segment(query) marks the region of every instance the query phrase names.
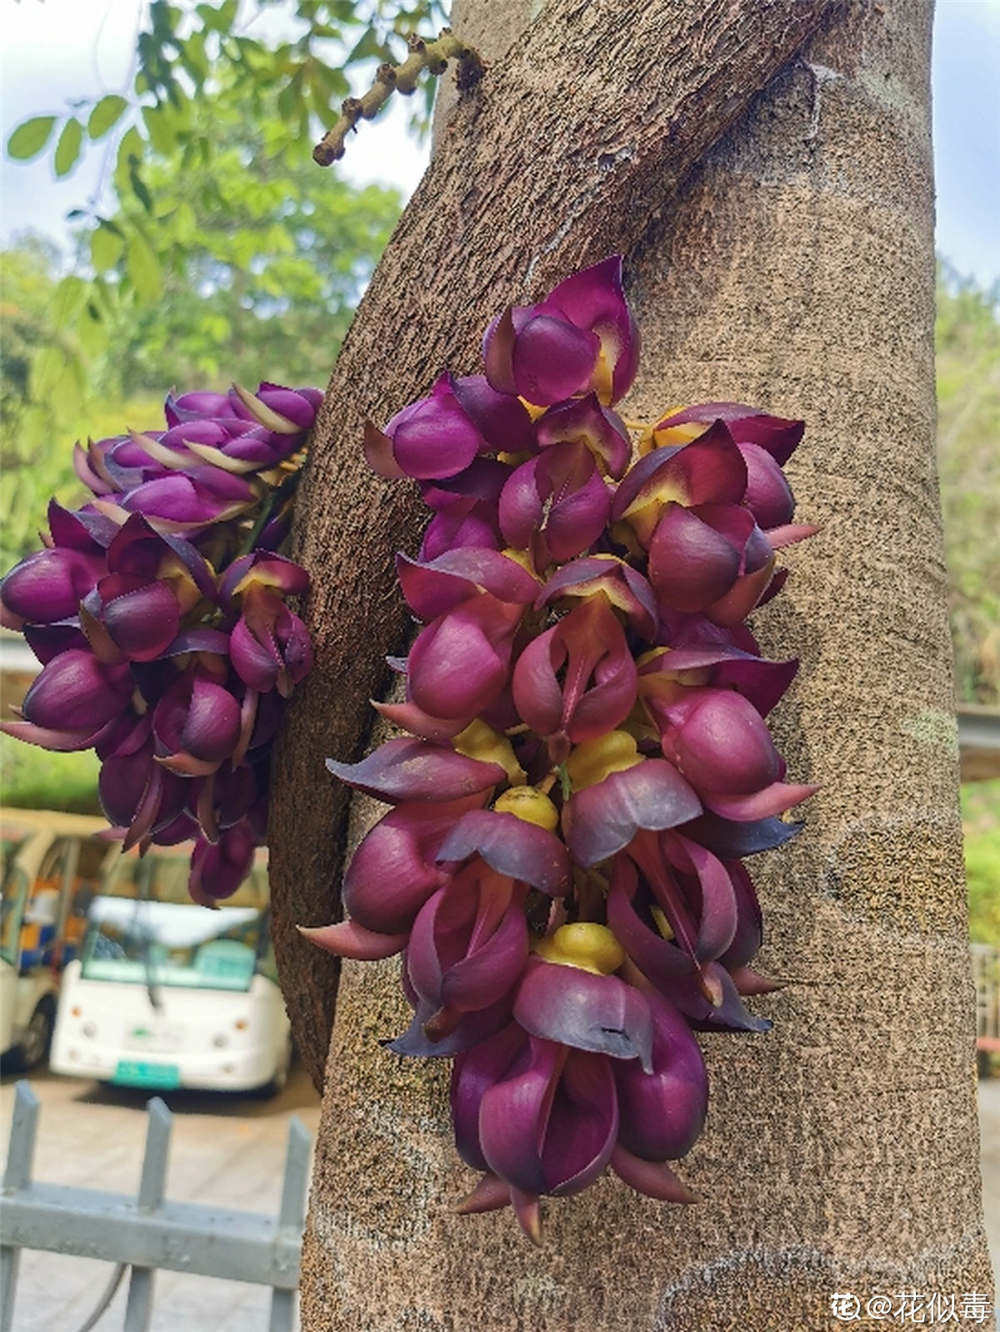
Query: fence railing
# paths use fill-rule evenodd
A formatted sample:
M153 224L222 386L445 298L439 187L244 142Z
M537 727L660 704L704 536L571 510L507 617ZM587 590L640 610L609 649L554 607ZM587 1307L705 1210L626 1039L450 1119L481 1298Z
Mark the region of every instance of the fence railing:
M26 1248L101 1259L118 1265L106 1290L79 1332L92 1328L130 1269L123 1332L147 1332L152 1314L154 1271L164 1269L272 1287L268 1332L293 1332L310 1149L309 1133L296 1117L290 1123L281 1200L277 1218L197 1204L169 1202L164 1195L172 1115L160 1097L147 1102L148 1127L138 1196L34 1182L32 1168L40 1105L27 1081L17 1083L0 1213L0 1332L12 1332L20 1250Z

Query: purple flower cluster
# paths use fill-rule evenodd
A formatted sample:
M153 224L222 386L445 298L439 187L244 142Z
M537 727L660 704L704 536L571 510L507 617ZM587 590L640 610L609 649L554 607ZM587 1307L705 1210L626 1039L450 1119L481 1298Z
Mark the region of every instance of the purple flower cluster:
M613 408L634 380L640 343L622 289L620 259L612 258L568 278L537 305L507 311L486 331L483 376L441 376L429 394L365 436L366 456L381 476L415 478L432 514L418 558L398 557L401 590L421 628L405 661L406 701L378 707L402 732L357 764L328 762L336 777L392 806L363 840L344 875L344 922L305 932L314 942L344 957L367 960L402 954L402 982L414 1018L389 1048L401 1054L453 1057L452 1110L458 1152L483 1177L459 1209L471 1213L511 1205L528 1236L540 1236L539 1197L576 1194L609 1167L631 1186L659 1200L693 1199L668 1164L687 1153L701 1130L708 1100L705 1067L693 1030L764 1031L770 1024L748 1012L743 998L778 988L750 965L761 944L761 911L743 857L782 844L797 828L779 817L816 789L790 782L764 720L795 675L796 661L765 661L744 619L782 587L775 551L815 530L792 523L794 502L782 469L804 427L734 403L710 403L671 412L634 439Z
M306 628L284 599L307 589L306 572L276 551L288 528L288 494L322 394L263 382L255 395L235 386L228 395L202 392L167 397L165 431L120 436L75 448L75 469L94 497L75 512L50 502L46 547L19 563L0 583L0 617L4 626L20 630L42 666L15 721L2 723L4 732L51 750L95 749L102 761L98 790L104 812L124 847L173 844L195 838L189 887L194 900L210 905L236 891L265 835L270 747L286 697L311 667L311 649Z

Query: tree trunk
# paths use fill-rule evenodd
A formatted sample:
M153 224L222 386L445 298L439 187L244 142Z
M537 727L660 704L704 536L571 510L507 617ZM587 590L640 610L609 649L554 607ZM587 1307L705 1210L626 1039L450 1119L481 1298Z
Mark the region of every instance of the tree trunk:
M425 393L442 367L475 366L483 329L499 307L546 287L576 266L634 246L652 213L835 5L831 0L770 0L766 6L735 5L729 0L661 0L654 4L605 0L551 0L520 41L491 67L477 94L460 103L433 163L388 245L338 359L318 422L299 500L296 555L314 577L307 615L316 650L316 667L294 700L277 762L270 840L276 950L296 1043L319 1088L328 1046L338 970L332 960L301 940L294 926L328 922L339 909L338 883L348 802L323 772L324 757L359 758L372 719L368 702L385 684L384 654L402 647L408 616L394 583L393 557L399 548L417 545L418 502L409 488L373 479L360 449L365 417L382 422L401 405Z
M645 338L643 368L628 413L651 416L675 402L733 398L808 420L807 437L789 468L803 519L824 523L822 534L792 556L789 588L756 619L766 653L801 656L800 680L777 713L778 738L794 778L824 783L794 844L753 863L769 931L762 967L791 981L784 991L754 1004L776 1023L770 1034L705 1036L712 1091L708 1128L681 1170L706 1201L677 1209L639 1198L608 1177L582 1196L548 1205L545 1249L531 1250L506 1213L459 1219L448 1208L473 1182L451 1146L444 1065L395 1059L377 1043L406 1024L395 964L346 964L340 989L303 1263L304 1329L619 1332L652 1329L829 1332L833 1292L854 1293L863 1305L873 1294L990 1292L979 1195L972 1058L972 1000L957 810L957 761L934 452L932 193L928 77L931 8L927 0L891 0L878 6L858 3L781 76L675 194L676 178L665 172L659 219L631 249L632 295ZM506 235L499 305L537 251ZM490 38L475 0L466 0L472 40ZM432 319L446 324L463 297L453 293ZM323 718L306 702L291 744L301 748L302 717ZM631 109L625 102L619 144L628 147ZM315 507L306 518L321 534L331 529Z

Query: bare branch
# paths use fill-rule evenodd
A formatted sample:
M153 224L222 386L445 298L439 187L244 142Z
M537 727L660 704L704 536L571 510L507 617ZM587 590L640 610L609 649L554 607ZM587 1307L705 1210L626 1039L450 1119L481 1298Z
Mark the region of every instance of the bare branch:
M482 77L484 65L477 53L458 39L449 28L443 28L438 37L429 43L413 34L409 40L411 55L399 66L383 63L378 67L373 85L361 98L348 98L342 104L341 115L313 151L314 160L321 166L329 166L344 155L347 137L361 119L373 119L394 91L409 97L416 89L420 74L425 71L436 77L446 72L449 59L458 61L457 79L461 91L470 88Z

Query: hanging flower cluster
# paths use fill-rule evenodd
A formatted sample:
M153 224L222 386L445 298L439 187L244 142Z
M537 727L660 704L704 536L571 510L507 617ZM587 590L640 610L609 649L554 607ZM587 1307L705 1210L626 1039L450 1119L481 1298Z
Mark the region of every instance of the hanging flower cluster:
M236 386L227 394L196 392L166 398L164 431L119 436L75 448L75 471L94 497L77 511L50 502L46 546L17 565L0 584L0 617L4 626L20 630L43 667L24 699L20 720L1 724L5 732L53 751L95 749L101 760L99 794L106 816L125 847L174 844L194 838L190 879L191 896L208 906L236 891L265 835L270 747L286 697L311 667L311 650L306 628L284 599L306 590L307 573L277 551L288 530L290 498L305 442L322 395L317 389L290 389L264 382L254 395Z
M815 531L792 523L794 501L782 470L804 427L730 402L670 411L634 439L614 409L636 373L640 341L622 290L620 260L614 257L565 280L537 305L507 310L485 333L485 376L442 375L428 395L365 436L368 460L383 477L414 477L432 514L418 557L398 556L398 582L421 628L405 661L406 701L375 706L403 732L358 763L328 762L336 777L392 806L361 843L344 876L345 921L304 933L342 957L369 960L402 954L402 982L414 1019L389 1048L403 1055L453 1057L452 1110L458 1151L483 1177L459 1210L473 1212L511 1205L528 1236L540 1238L539 1196L576 1194L609 1168L653 1198L689 1202L693 1196L668 1165L688 1152L701 1130L708 1100L705 1067L692 1030L762 1031L770 1024L748 1012L742 999L777 987L750 966L761 943L761 908L742 858L785 842L797 829L779 817L816 788L789 782L764 719L791 682L797 662L764 660L744 619L783 585L774 551Z

